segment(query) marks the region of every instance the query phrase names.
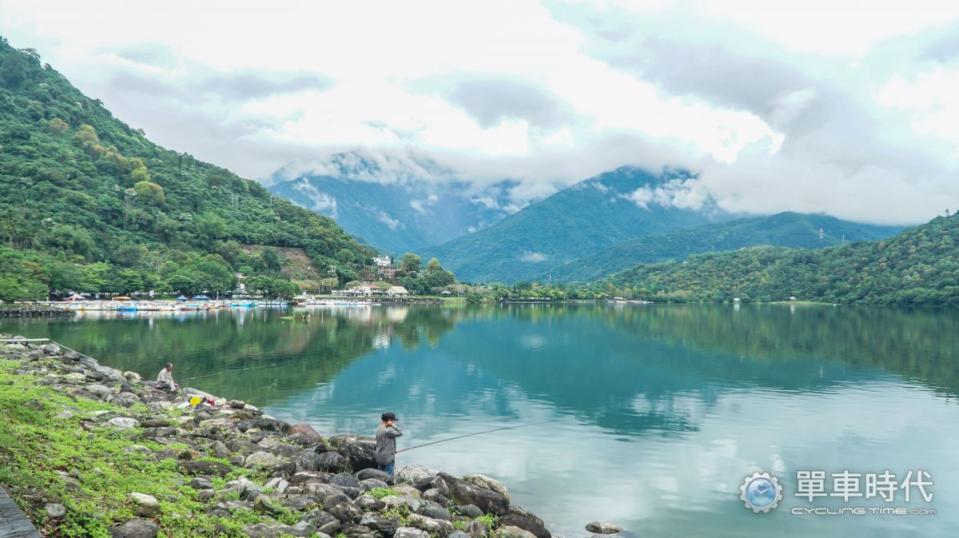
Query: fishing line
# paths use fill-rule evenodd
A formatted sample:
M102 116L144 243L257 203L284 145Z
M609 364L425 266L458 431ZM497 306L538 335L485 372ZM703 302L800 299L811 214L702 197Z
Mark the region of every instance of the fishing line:
M552 422L552 420L539 422L523 424L511 426L505 426L457 436L421 444L397 450L396 453L404 452L418 448L424 447L456 440L469 437L506 430L517 429L530 426L540 425Z

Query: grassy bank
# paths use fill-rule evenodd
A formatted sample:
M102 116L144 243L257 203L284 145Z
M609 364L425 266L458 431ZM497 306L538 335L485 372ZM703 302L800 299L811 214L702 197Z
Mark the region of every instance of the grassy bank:
M205 513L197 491L187 485L191 478L181 473L176 457L157 460L153 453L168 449L180 454L191 451L187 445L176 443L164 446L153 441L141 439L142 429L117 430L94 423L91 418L105 413L128 414L149 412L144 404L137 404L127 409L107 403L71 397L38 383L39 377L13 373L21 364L17 361L0 359L0 481L40 529L51 535L94 537L110 537L110 525L135 517L136 506L129 500L129 493L138 492L155 496L160 503L160 512L157 518L163 533L169 536L221 535L243 536L242 527L262 520L255 512L232 514L230 518L215 517ZM45 508L47 503L60 503L67 509L64 518L50 518ZM227 479L253 475L251 470L237 466L217 486L222 486ZM178 412L169 410L171 420ZM214 460L228 465L228 460Z

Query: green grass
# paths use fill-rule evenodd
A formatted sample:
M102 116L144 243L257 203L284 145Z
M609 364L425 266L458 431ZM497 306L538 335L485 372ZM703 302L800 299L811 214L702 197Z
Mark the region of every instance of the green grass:
M369 494L378 500L388 496L395 495L399 495L396 491L391 488L381 488L377 487L379 488L374 488L369 491Z
M161 512L156 518L162 536L243 536L242 527L262 520L258 514L238 514L231 518L214 517L204 512L204 503L196 499L196 491L188 486L190 477L181 474L176 459L156 461L152 455L130 450L135 444L154 449L164 448L154 442L139 439L140 429L119 431L94 425L89 432L80 425L95 411L118 411L122 409L106 403L71 399L69 395L38 384L34 376L13 374L20 363L0 358L0 481L34 522L47 534L71 537L109 537L109 526L135 517L135 508L128 499L129 492L138 492L153 495L160 502ZM67 516L60 522L46 520L44 503L59 502L67 508ZM62 410L70 410L75 415L67 419L54 418ZM229 476L250 475L246 469L235 469ZM127 408L123 415L132 414ZM215 479L221 487L223 480Z

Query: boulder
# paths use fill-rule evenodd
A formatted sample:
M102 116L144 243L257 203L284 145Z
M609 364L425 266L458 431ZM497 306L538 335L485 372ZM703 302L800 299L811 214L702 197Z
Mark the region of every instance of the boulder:
M495 491L505 497L509 501L510 497L506 487L498 481L485 475L479 474L470 474L462 477L463 480L476 486Z
M243 532L250 538L278 538L287 535L293 535L293 528L288 525L280 523L259 523L244 527Z
M289 486L289 482L287 482L284 478L280 477L275 477L268 481L263 487L268 488L275 490L279 493L284 493Z
M416 513L430 518L448 521L451 521L451 515L448 510L441 505L433 501L428 500L424 500L421 505L416 511Z
M326 510L343 524L354 523L359 521L363 514L360 509L350 502L342 502Z
M430 538L429 533L420 529L411 527L398 527L392 538Z
M292 463L294 463L296 472L309 471L339 472L347 468L348 464L346 458L335 452L326 452L318 454L313 450L308 449L301 452L293 458Z
M54 519L63 518L66 514L66 509L62 504L56 503L45 504L45 510L48 516L49 517Z
M447 536L452 533L454 529L451 522L443 520L434 519L426 516L414 513L407 517L407 525L423 530L433 535L437 535L443 537Z
M113 538L156 538L159 528L157 524L151 520L138 518L130 520L120 525L114 527L109 530Z
M141 377L138 373L131 371L127 371L122 374L125 379L129 382L133 383L137 383L141 381Z
M385 505L386 509L406 507L412 512L414 512L421 506L422 502L421 500L409 495L389 495L380 499Z
M458 513L468 517L473 518L479 517L483 515L483 511L474 505L467 504L465 505L455 505L453 509Z
M380 500L370 495L361 495L353 501L356 506L365 511L379 511L385 508L385 504Z
M373 478L365 479L359 482L359 487L361 491L369 491L376 488L387 488L389 485L384 481Z
M109 420L106 424L116 429L128 429L139 426L139 421L129 417L116 417Z
M487 513L491 513L495 515L503 515L509 512L509 499L498 492L456 478L446 473L440 473L439 476L443 478L449 487L450 493L449 497L457 504L472 504Z
M247 420L236 423L236 429L244 433L251 429L257 429L263 431L272 431L286 434L290 430L290 425L286 422L271 418L265 417L259 417L251 420Z
M215 475L221 477L226 476L231 470L228 465L219 462L199 460L201 461L187 461L181 462L181 466L188 474L210 476Z
M283 459L269 452L259 451L250 455L245 459L244 466L248 468L256 467L265 468L272 468L285 462Z
M376 444L375 439L363 437L357 439L350 443L340 450L348 459L353 470L367 469L372 469L377 467L377 463L375 459L375 450Z
M159 503L155 497L151 495L135 492L129 494L129 499L136 505L138 515L145 517L151 517L159 513L160 509Z
M370 512L367 512L362 515L359 523L385 536L392 536L400 525L396 520Z
M341 525L334 516L323 510L314 510L304 515L302 520L313 526L317 532L328 534L335 534L340 529Z
M293 424L289 429L289 435L293 435L300 434L302 438L314 440L312 444L318 444L322 443L322 437L311 425L303 423Z
M449 503L449 499L444 495L436 488L431 488L422 493L422 498L424 499L438 504L442 506L447 506Z
M588 531L595 534L615 534L621 532L622 528L614 523L597 521L594 521L587 524L584 528Z
M368 479L375 479L381 481L385 484L391 480L391 477L385 472L375 468L367 468L357 471L354 475L360 482Z
M535 538L535 535L527 531L517 527L511 526L500 526L495 532L494 536L497 538Z
M420 465L405 465L396 470L395 477L396 482L403 482L411 484L415 484L419 480L425 479L437 475L436 471Z
M351 474L345 473L341 473L333 476L329 479L329 484L343 488L359 488L359 480Z
M499 517L498 522L500 526L513 526L527 531L533 534L538 538L551 538L551 534L546 528L542 519L520 507L511 506L508 514Z

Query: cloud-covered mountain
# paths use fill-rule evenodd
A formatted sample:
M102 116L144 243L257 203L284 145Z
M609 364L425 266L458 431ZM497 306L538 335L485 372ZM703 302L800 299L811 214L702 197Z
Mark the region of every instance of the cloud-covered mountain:
M731 219L735 216L719 210L712 199L702 191L692 175L685 171L669 170L657 175L635 167L623 167L578 183L503 219L490 227L423 251L423 256L435 256L462 280L477 282L499 281L513 282L537 278L549 270L626 240Z
M450 240L485 228L519 209L510 196L516 182L502 181L479 188L451 177L450 173L429 160L406 157L401 158L357 152L338 153L323 162L291 165L275 173L269 190L301 206L333 218L347 231L371 245L396 255L443 243Z

